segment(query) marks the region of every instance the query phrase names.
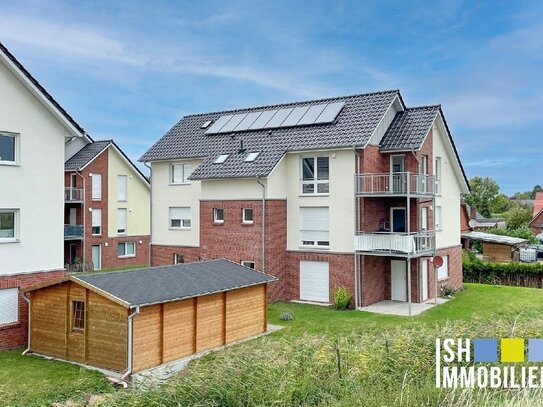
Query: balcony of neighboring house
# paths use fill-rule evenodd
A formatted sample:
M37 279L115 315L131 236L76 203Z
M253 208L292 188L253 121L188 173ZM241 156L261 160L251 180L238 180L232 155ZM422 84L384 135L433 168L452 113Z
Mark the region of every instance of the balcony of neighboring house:
M66 225L65 223L64 228L64 239L67 240L82 240L84 231L83 225L72 225L70 224Z
M357 232L355 235L355 251L361 254L380 256L415 257L432 256L435 250L435 232L426 230L408 233L406 232L384 232L380 231L372 232Z
M388 173L371 173L355 174L356 197L408 197L417 198L432 197L439 193L440 184L438 179L435 176L422 173L402 172L392 172Z
M76 188L72 187L66 187L65 190L65 202L82 203L84 197L83 193L83 189Z

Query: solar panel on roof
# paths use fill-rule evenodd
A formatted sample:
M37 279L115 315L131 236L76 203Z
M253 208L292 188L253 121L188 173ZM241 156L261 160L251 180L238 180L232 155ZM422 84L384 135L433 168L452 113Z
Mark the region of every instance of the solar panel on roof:
M247 113L243 113L241 114L237 114L232 117L219 131L221 133L229 132L233 131L236 126L247 116Z
M285 120L281 125L281 127L293 126L297 125L298 122L301 118L306 112L309 108L309 106L299 106L295 108L292 112Z
M324 103L324 104L315 105L311 106L297 124L300 125L304 125L313 124L317 118L322 112L326 107L328 104Z
M268 111L264 111L258 118L249 128L249 130L251 130L262 129L277 112L277 110L270 110Z
M221 128L234 116L232 115L224 115L226 116L222 116L214 122L212 126L208 128L205 134L218 133Z
M282 108L284 109L279 109L275 115L273 117L264 127L265 128L276 128L280 127L283 122L287 117L294 109L292 108Z
M328 123L333 122L343 107L344 107L345 103L344 101L341 102L329 103L323 111L315 121L314 123Z
M252 112L248 114L247 114L245 118L235 127L234 131L240 131L247 130L258 118L262 113L263 112Z

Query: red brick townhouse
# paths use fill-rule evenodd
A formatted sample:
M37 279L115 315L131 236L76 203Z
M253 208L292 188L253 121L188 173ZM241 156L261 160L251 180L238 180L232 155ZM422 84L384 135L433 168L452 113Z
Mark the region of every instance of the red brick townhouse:
M445 259L438 271L439 283L459 287L462 282L459 205L461 194L469 191L467 181L440 106L406 108L399 91L395 90L327 99L185 116L139 159L152 165L152 205L151 257L153 266L224 257L279 277L279 282L270 289L273 299L298 300L330 303L335 287L344 286L351 291L357 308L384 300L423 302L434 295L433 268L430 260L437 253Z
M543 192L537 192L534 203L533 214L532 220L530 221L529 226L535 235L539 235L543 233Z
M73 140L66 146L65 181L64 198L65 202L64 221L64 261L67 266L75 265L74 270L81 269L81 264L90 265L95 269L145 265L149 264L150 204L150 186L148 180L112 140L94 141L87 137L83 140Z

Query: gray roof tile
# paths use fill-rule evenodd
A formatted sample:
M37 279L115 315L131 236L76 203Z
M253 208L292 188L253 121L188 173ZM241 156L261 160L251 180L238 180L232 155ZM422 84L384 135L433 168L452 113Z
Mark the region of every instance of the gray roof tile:
M369 140L374 130L394 99L401 96L398 90L380 92L319 100L212 113L185 116L141 157L139 161L151 161L203 157L203 162L191 175L191 179L216 179L221 178L267 176L286 152L291 151L341 147L364 146ZM333 123L272 129L241 132L206 135L200 125L209 120L216 120L223 115L279 108L313 105L335 101L345 101L345 106ZM254 162L243 162L247 153L258 151L262 152ZM231 154L225 164L213 164L214 159L221 154ZM238 154L241 139L244 144L246 154Z
M151 304L161 303L204 295L212 293L227 291L238 288L276 281L275 277L253 270L228 260L214 260L126 271L89 274L75 277L127 303L132 307Z
M65 166L65 170L77 170L82 168L98 155L101 151L112 143L111 139L104 141L97 141L88 144L84 147L68 160L66 161Z
M421 147L440 109L439 105L435 106L428 106L409 108L402 112L398 112L386 132L380 143L380 149L384 151L393 150L404 150L417 149Z

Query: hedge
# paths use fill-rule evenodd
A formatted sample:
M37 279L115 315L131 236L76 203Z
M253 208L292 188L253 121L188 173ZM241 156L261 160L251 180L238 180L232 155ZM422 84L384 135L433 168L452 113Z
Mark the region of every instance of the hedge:
M489 284L528 287L543 288L543 263L499 263L483 262L477 259L469 258L464 258L463 265L463 278L464 282L484 283Z

